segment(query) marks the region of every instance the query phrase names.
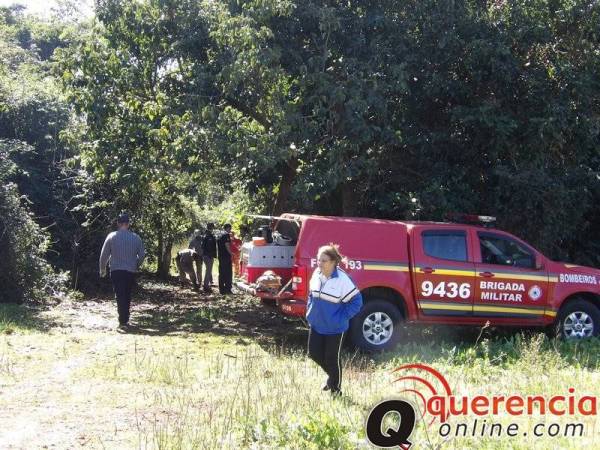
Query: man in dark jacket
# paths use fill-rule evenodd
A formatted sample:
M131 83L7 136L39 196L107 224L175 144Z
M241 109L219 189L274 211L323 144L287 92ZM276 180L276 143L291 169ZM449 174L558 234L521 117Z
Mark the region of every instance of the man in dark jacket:
M207 228L202 240L203 261L205 266L204 283L203 282L204 292L209 293L211 292L210 286L213 282L212 275L212 269L214 260L217 256L217 250L216 239L213 233L214 227L214 223L208 223Z
M231 241L230 236L231 228L231 224L225 224L223 231L219 236L218 241L219 275L219 292L222 294L232 294L232 260Z

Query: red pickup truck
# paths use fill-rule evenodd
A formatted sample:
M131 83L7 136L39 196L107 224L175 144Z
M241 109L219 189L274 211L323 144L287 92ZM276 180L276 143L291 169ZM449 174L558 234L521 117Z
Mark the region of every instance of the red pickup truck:
M364 303L362 310L351 322L350 337L357 347L368 350L384 350L393 347L399 340L399 325L404 321L433 324L482 325L489 321L492 326L546 327L554 326L568 340L600 335L600 270L552 261L525 242L508 233L480 224L393 221L361 218L284 214L274 221L275 241L260 248L247 243L242 250L241 270L244 278L237 286L260 296L275 298L282 313L292 316L304 316L306 307L308 282L315 267L317 248L329 242L337 243L346 259L342 265L362 292ZM251 283L267 268L275 270L289 286L276 294L261 293L251 288ZM487 217L475 216L486 222Z

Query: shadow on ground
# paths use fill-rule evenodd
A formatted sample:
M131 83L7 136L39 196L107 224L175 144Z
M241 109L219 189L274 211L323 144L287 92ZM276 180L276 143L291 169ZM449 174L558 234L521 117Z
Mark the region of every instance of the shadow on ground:
M48 304L44 305L36 304L0 304L0 334L11 334L19 329L24 330L45 332L58 325L56 321L44 315L44 312L53 306Z
M282 354L305 352L308 329L304 320L288 318L280 314L275 307L262 304L259 299L243 294L223 296L214 287L212 294L199 293L187 288L181 288L175 276L167 282L148 276L139 279L133 294L131 323L135 325L128 333L155 336L207 333L237 338L236 342L241 345L255 343L271 353ZM427 363L441 359L451 359L459 362L462 355L473 351L499 361L520 357L519 352L540 336L540 331L489 327L465 327L408 325L402 327L402 340L395 351L374 355L358 355L349 345L347 355L358 363L362 361L366 364L392 362L397 359ZM114 331L117 324L116 307L109 280L101 280L79 300L44 306L0 305L0 333L10 333L15 327L46 331L54 327L72 329L82 328L100 331ZM594 367L599 364L598 357L587 357L600 349L600 339L579 343L560 343L542 336L544 348L556 350L566 362L584 356L586 366Z
M259 299L240 293L224 297L214 287L212 295L196 292L189 288L181 288L175 276L167 282L149 277L143 277L135 288L132 321L136 326L128 333L158 336L209 332L216 335L239 337L239 344L255 342L271 352L293 353L306 351L307 325L302 319L285 318L275 307L262 304ZM441 357L453 348L462 349L475 346L486 339L498 340L509 339L521 330L491 328L407 325L402 328L402 340L396 351L377 355L369 355L365 358L357 354L357 359L384 362L401 355L406 359L427 362ZM110 304L115 309L108 281L95 301ZM351 346L347 345L348 353L355 353Z
M225 296L219 294L216 287L211 294L194 291L188 287L182 288L175 277L166 282L145 275L138 281L133 293L131 322L134 326L127 333L159 336L209 332L216 335L240 337L240 344L247 338L265 347L278 347L290 352L304 348L308 330L301 319L293 319L282 316L275 307L263 304L256 298L240 293ZM85 307L112 308L116 319L116 308L108 279L106 283L98 285L94 292L86 295Z

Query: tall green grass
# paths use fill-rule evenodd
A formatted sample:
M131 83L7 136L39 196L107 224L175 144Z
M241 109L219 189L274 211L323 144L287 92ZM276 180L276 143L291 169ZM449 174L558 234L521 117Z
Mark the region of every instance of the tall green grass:
M404 386L393 381L399 376L393 370L403 364L417 362L431 365L446 377L456 395L565 395L570 386L579 394L600 395L600 340L566 342L550 339L541 333L473 331L465 332L439 327L407 329L405 338L393 353L363 355L347 348L343 355L343 398L333 399L320 389L326 375L306 356L303 344L276 345L248 336L220 336L214 333L126 334L94 330L58 329L47 333L33 310L18 305L0 305L0 387L20 386L29 379L41 383L51 392L52 406L81 429L99 427L106 436L116 432L106 427L113 413L118 415L123 445L140 449L342 449L371 448L366 439L364 427L367 415L375 404L384 399L403 397L420 406L419 398L399 394ZM584 438L517 436L513 438L439 436L437 422L430 426L420 419L411 438L415 448L513 448L517 449L598 447L600 423L595 416L553 419L539 415L512 417L505 415L477 418L505 425L513 421L528 430L538 422L583 422L587 428ZM219 313L200 307L184 318L186 322L212 322L219 319ZM73 404L97 411L100 425L87 423L85 416L70 415ZM303 342L303 332L292 328L289 342ZM37 398L23 398L24 405L37 404ZM451 417L449 423L454 426L465 418ZM465 420L471 424L476 417L469 416ZM162 316L153 320L171 320ZM60 371L63 362L68 370ZM61 380L55 387L52 380Z
M430 364L446 376L456 394L473 395L523 394L565 394L568 387L574 387L578 393L600 394L600 377L598 356L599 342L564 343L550 340L543 334L516 334L505 337L480 339L476 342L451 340L404 343L394 353L370 357L349 351L344 354L344 397L335 400L319 389L325 376L306 356L302 348L265 348L255 344L241 347L232 340L214 339L208 341L171 338L146 343L144 348L134 346L129 353L113 356L111 364L88 368L87 375L106 383L130 383L142 390L146 411L153 411L138 420L138 443L141 448L175 449L272 448L334 449L369 448L364 431L366 417L372 406L382 399L396 397L401 388L392 381L398 376L390 371L402 364L419 361ZM438 436L436 426L428 427L420 420L412 438L416 448L561 448L577 448L599 442L595 436L587 435L582 439L517 437L510 440L489 437L445 438ZM488 422L517 422L523 427L530 427L544 417L504 417L486 417ZM598 425L596 417L582 419L591 434Z

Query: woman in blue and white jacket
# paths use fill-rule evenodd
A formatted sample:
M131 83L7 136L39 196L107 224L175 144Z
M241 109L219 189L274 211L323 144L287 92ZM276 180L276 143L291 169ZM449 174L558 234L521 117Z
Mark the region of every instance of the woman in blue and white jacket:
M319 248L317 256L318 267L314 271L309 284L309 294L306 317L310 327L308 345L308 355L327 373L328 377L323 389L334 394L341 394L342 373L340 362L340 353L343 336L348 329L350 319L358 313L362 306L362 296L351 279L339 266L342 256L337 245L331 244Z

